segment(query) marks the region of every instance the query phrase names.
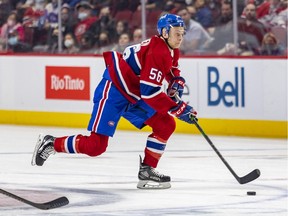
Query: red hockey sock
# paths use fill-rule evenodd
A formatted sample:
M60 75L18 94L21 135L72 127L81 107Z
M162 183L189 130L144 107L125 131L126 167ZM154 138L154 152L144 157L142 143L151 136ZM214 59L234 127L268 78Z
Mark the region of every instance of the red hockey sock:
M145 157L143 162L148 165L153 167L156 168L161 157L164 152L166 145L167 141L171 135L174 131L176 126L174 118L168 114L164 114L156 113L156 114L146 121L145 124L149 125L153 129L153 133L150 135L148 137L145 150Z
M166 143L167 141L160 138L156 136L152 133L153 134L149 135L147 141L145 151L145 157L143 162L148 165L153 167L156 168L161 157L164 152L166 145Z
M86 154L90 156L96 156L101 154L105 152L108 144L108 141L109 137L104 135L98 134L91 132L90 136L84 136L80 134L79 135L60 137L55 139L54 146L54 148L56 152L74 153L81 153Z

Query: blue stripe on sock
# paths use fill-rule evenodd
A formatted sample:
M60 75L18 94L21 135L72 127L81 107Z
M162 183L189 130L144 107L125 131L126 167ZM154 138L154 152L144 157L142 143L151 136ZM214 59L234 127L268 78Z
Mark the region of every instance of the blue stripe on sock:
M74 136L69 136L67 142L67 146L69 153L75 153L74 149L73 148L73 142Z
M155 149L159 150L164 151L166 146L165 144L161 144L150 141L147 141L146 147Z

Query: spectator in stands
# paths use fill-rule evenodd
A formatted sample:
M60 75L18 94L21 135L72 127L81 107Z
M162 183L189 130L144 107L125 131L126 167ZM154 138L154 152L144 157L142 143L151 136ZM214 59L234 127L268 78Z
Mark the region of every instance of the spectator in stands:
M215 23L215 27L216 26L222 25L227 23L233 19L233 10L231 1L227 0L223 0L225 1L222 1L221 8L220 16L216 19Z
M103 52L111 50L114 46L114 45L112 42L111 44L111 40L109 36L108 32L104 31L100 33L98 43L98 47L94 53L95 54L102 54Z
M189 5L186 7L190 15L191 19L195 20L196 18L196 13L197 11L194 5Z
M288 32L288 10L287 6L288 4L288 0L282 0L281 2L284 9L276 16L271 20L271 31L276 37L279 43L287 50L288 50L288 42L287 44L288 36L287 38Z
M53 53L55 52L57 47L58 47L58 33L59 35L58 28L58 0L51 0L45 7L45 8L47 15L46 14L47 20L47 24L46 24L48 29L47 38L48 51Z
M128 22L123 20L118 20L120 21L117 21L115 28L115 33L111 36L113 36L112 39L113 42L118 43L118 41L120 37L123 33L129 32L129 29Z
M221 12L221 1L219 0L207 0L207 5L210 11L211 11L212 25L213 27L214 25L214 23L216 19L220 16Z
M50 0L52 1L48 3L45 7L45 8L47 12L47 20L50 28L56 28L58 25L58 0Z
M209 31L212 37L213 37L213 41L209 44L209 50L212 51L216 52L221 49L223 49L227 43L229 44L233 43L233 20L232 22L233 16L232 3L229 1L224 1L221 6L221 15L219 19L216 23L216 26L209 29Z
M282 10L276 15L272 18L270 23L272 27L276 26L284 28L286 28L287 30L288 26L288 0L281 0L281 8L284 10Z
M261 47L259 52L261 56L262 55L270 55L275 56L284 55L284 49L278 42L274 34L270 32L269 32L264 35Z
M195 0L195 1L194 5L197 11L195 15L195 21L199 22L202 26L206 29L212 26L213 22L212 18L212 14L209 8L206 4L205 0Z
M129 44L131 39L130 38L130 34L128 33L122 33L119 38L118 43L111 49L114 51L116 51L122 53L124 50Z
M33 48L41 50L44 50L47 44L47 38L48 34L49 26L47 19L47 12L45 8L46 4L46 0L36 0L34 1L36 2L26 9L23 19L23 25L25 29L25 36L27 39L30 38L30 42Z
M89 46L94 44L96 40L94 36L95 36L95 25L98 19L98 17L94 16L92 16L92 6L86 1L82 1L78 4L76 6L77 16L80 22L76 25L75 29L74 34L76 37L78 43L83 45L84 47L89 44ZM85 38L82 37L86 36L85 37Z
M8 17L6 23L1 27L0 34L0 39L3 47L6 51L21 52L26 52L31 50L31 47L27 44L25 42L24 28L17 18L17 14L15 12L11 12Z
M61 8L61 23L63 31L63 35L67 35L65 34L73 32L74 35L74 31L77 24L77 20L76 20L74 15L73 12L68 4L63 4Z
M262 23L257 20L256 15L256 7L254 4L250 3L246 5L245 10L246 18L240 18L238 21L238 33L239 43L243 45L246 44L246 46L250 51L255 52L255 50L258 50L261 45L263 38L263 37L267 31L265 27Z
M17 31L14 32L9 34L8 43L8 47L7 51L10 52L20 53L25 52L31 52L32 50L31 46L28 44L19 40L18 41L19 36Z
M78 44L79 42L79 53L86 54L93 54L95 52L95 48L93 43L91 39L91 37L94 35L89 35L90 33L86 34L85 34L81 37L80 42L77 41Z
M99 18L96 23L93 24L93 31L96 44L99 39L100 34L105 31L106 32L108 33L110 38L115 37L117 37L117 32L115 35L115 21L111 15L111 12L109 7L107 6L105 6L100 9Z
M257 8L257 16L258 20L264 24L267 28L271 27L271 23L274 18L283 10L285 10L285 8L282 3L281 0L268 0L264 2Z
M26 1L24 0L23 1L19 1L16 3L15 10L17 14L17 17L18 15L20 21L22 21L25 13L28 6L29 5L25 4Z
M105 31L104 31L100 33L98 43L98 47L106 47L110 45L111 45L111 40L109 36L109 33Z
M141 42L142 40L142 29L141 28L137 28L133 31L133 35L132 42L133 44L137 44Z
M170 13L175 14L182 8L187 6L186 1L184 0L173 0L173 8L170 12Z
M74 36L74 30L77 23L76 24L76 20L73 15L68 4L66 2L61 8L61 16L62 36L67 35L65 34L72 33ZM51 52L49 53L54 53L58 51L58 43L59 31L58 20L57 18L57 23L54 24L56 25L50 25L47 42L48 46L49 46L47 51Z
M179 10L177 14L182 18L185 24L186 28L186 33L183 38L183 41L180 47L180 50L182 54L191 54L196 52L194 51L199 51L204 49L206 46L212 39L208 33L201 25L201 24L197 22L192 19L190 14L188 11L187 7L184 7Z
M2 26L0 34L1 41L3 42L5 46L4 47L6 51L19 52L28 52L32 50L30 45L26 43L25 42L24 28L17 18L17 14L15 12L11 12L7 19L7 22Z
M76 39L73 33L67 33L64 37L64 46L63 53L70 54L77 54L79 51L79 49L76 43L77 43Z
M15 12L11 12L8 17L5 24L1 27L0 35L1 39L3 39L6 43L9 38L8 39L8 35L16 31L18 36L17 41L21 41L24 42L24 37L25 37L24 33L24 29L22 25L17 18L17 14Z

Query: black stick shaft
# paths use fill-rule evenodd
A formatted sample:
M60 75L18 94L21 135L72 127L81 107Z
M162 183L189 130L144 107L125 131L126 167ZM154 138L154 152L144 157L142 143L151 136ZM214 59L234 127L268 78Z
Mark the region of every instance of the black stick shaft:
M216 153L222 161L232 174L239 183L240 183L240 179L239 177L234 171L228 163L221 154L218 150L214 145L212 142L203 130L195 119L193 120L195 124L195 125L200 132L206 140Z

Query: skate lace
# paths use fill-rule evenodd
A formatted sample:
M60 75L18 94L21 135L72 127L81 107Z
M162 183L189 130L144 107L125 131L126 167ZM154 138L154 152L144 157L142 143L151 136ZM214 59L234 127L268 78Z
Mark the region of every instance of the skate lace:
M45 160L50 156L50 155L55 153L54 148L53 146L48 146L40 153L40 157Z
M151 170L154 175L161 178L164 177L164 174L159 173L159 172L152 168Z

